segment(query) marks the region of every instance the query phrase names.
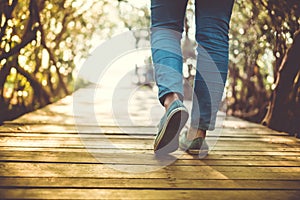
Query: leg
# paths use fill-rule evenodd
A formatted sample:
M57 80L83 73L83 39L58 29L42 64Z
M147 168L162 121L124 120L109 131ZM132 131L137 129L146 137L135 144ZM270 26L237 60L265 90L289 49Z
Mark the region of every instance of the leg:
M213 130L215 127L216 117L220 102L222 98L224 88L227 76L228 66L228 38L229 24L234 0L195 0L196 11L196 39L198 44L197 51L197 71L194 84L193 107L192 106L191 126L190 130L181 135L180 142L180 147L191 154L197 154L201 157L207 156L208 150L208 146L205 141L206 130Z
M194 95L192 112L191 127L194 129L209 130L213 130L215 127L216 116L223 93L228 71L228 40L229 24L234 0L212 0L208 1L204 0L195 0L196 12L196 38L198 45L197 50L198 54L197 61L197 71L194 86Z
M183 62L181 52L181 37L183 30L184 17L187 3L187 0L151 0L151 44L152 54L155 70L155 78L159 91L159 99L161 103L166 108L166 112L160 121L158 133L155 140L154 147L154 151L157 153L169 153L178 149L178 138L180 130L182 129L188 117L188 112L182 103L183 98L182 69Z
M171 93L175 93L182 101L183 97L182 74L182 63L183 65L181 50L181 39L183 28L184 19L187 2L187 0L151 0L151 39L152 55L155 68L155 78L157 85L159 89L159 100L163 106L167 95Z

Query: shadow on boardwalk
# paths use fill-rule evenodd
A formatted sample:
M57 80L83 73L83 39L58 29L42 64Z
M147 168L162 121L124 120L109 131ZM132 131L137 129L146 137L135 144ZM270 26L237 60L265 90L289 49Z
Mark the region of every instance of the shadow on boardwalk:
M298 199L300 195L300 141L283 133L275 132L260 125L251 123L232 117L224 117L217 131L208 134L208 141L211 147L211 151L207 157L201 160L178 150L167 157L159 158L153 154L153 141L156 131L156 125L163 112L156 98L155 92L147 88L140 87L134 94L127 94L125 85L123 89L124 94L114 95L111 88L95 87L87 87L76 92L74 98L70 96L54 104L32 113L26 115L12 122L8 122L0 127L1 141L0 166L0 193L1 199L45 198L68 199L197 199ZM89 95L94 92L94 99Z

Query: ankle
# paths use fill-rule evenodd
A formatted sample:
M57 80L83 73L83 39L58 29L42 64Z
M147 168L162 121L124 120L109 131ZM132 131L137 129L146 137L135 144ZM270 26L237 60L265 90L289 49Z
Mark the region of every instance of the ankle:
M172 103L173 101L174 103L174 101L179 99L178 95L175 93L170 93L166 95L164 102L164 106L167 111L169 107Z
M193 140L197 138L205 138L206 136L206 130L198 129L197 129L191 127L188 132L187 137L188 140Z

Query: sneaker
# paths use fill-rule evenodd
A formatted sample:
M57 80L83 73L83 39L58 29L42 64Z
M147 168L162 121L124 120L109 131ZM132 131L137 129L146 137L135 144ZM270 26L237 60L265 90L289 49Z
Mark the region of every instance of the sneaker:
M191 141L187 139L187 135L188 131L184 131L180 136L179 141L179 145L180 149L181 149L192 155L197 155L200 157L198 158L203 158L206 156L207 156L209 148L204 138L200 137L196 138L195 139Z
M154 149L155 153L160 153L165 154L173 152L177 150L179 145L179 135L186 122L187 121L189 116L187 108L186 108L180 100L175 100L170 106L160 121L158 131L158 133L155 139L154 145Z

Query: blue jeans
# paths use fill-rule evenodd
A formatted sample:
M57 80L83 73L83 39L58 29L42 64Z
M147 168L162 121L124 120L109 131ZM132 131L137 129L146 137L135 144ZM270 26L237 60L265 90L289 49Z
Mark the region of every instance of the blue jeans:
M197 70L194 82L194 89L191 119L191 127L204 130L213 130L215 127L216 116L222 97L227 76L228 68L228 39L229 24L234 0L195 0L196 35L197 47ZM163 106L165 96L170 93L177 93L180 99L183 100L183 82L182 73L183 61L181 47L181 41L184 24L185 13L188 0L151 0L151 42L152 56L155 68L155 75L156 83L159 89L159 100Z

